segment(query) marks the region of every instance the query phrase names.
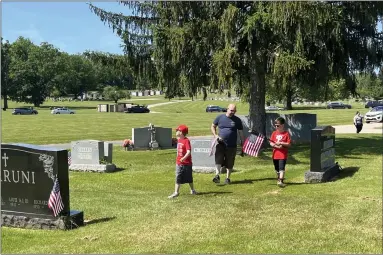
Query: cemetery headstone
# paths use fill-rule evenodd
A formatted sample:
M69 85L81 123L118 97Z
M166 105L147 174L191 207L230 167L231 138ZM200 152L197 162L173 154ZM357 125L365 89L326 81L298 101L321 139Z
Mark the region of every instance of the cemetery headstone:
M112 172L116 170L116 166L112 162L112 154L113 146L109 145L105 146L103 141L93 140L84 140L80 141L72 141L71 146L71 164L69 167L70 170L77 171L100 172ZM105 149L108 151L105 154Z
M158 149L159 147L159 145L157 141L156 140L156 129L155 129L153 124L151 123L150 122L148 129L150 135L150 139L149 148L152 150Z
M153 131L149 125L149 127L137 128L132 128L132 139L134 146L134 150L143 150L152 149L151 145L150 145L152 141L157 143L159 147L154 147L164 149L172 148L172 129L170 128L156 127L152 127Z
M340 170L339 165L335 161L335 128L331 126L319 126L311 130L311 140L310 163L310 170L305 173L305 182L312 183L319 182L323 182L327 181L331 179L335 176L339 174Z
M28 144L1 144L1 211L1 225L12 227L40 229L70 229L84 224L83 211L70 210L69 188L68 167L68 154L67 150ZM54 216L53 211L47 206L57 177L59 188L63 206L58 215Z
M214 173L216 168L214 155L210 156L209 155L211 151L211 147L212 137L203 137L195 138L191 137L189 138L190 140L192 149L191 153L193 164L193 171L195 172L210 173Z

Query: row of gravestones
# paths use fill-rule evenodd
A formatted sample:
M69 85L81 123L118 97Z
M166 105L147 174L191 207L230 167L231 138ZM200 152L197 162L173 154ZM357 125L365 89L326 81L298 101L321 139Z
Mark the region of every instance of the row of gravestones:
M64 149L58 149L50 147L24 144L2 144L1 157L1 171L0 175L1 183L2 216L1 225L14 227L52 229L56 228L67 229L84 225L83 211L70 210L68 167L68 151ZM310 170L305 175L305 182L320 182L328 180L339 173L339 167L335 162L335 129L329 126L312 128L309 132L311 145ZM94 140L72 142L71 161L69 169L87 171L109 171L110 167L115 165L112 162L112 144ZM214 157L209 156L212 137L204 138L191 138L193 163L193 171L207 172L214 169ZM63 203L63 208L59 217L52 216L52 210L48 208L49 199L56 177L60 182L59 190ZM294 118L285 116L288 124L287 128L290 133ZM241 117L246 131L248 122ZM150 129L144 128L137 131L144 130L150 131ZM161 141L160 135L155 138ZM171 141L171 128L169 132ZM144 144L148 148L148 142ZM156 131L156 135L161 132Z

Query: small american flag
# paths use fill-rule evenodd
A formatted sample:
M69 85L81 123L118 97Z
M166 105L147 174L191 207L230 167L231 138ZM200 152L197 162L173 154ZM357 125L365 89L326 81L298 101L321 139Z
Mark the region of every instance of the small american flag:
M218 143L218 139L216 138L214 138L211 143L210 151L209 156L215 155L215 151L217 143Z
M56 177L53 188L51 192L50 197L48 203L48 208L50 208L52 210L55 217L63 210L64 206L64 204L63 204L60 192L60 188L58 178Z
M257 157L261 147L264 141L265 137L264 135L257 133L258 134L251 133L250 135L245 141L243 145L243 152L249 155L250 156Z

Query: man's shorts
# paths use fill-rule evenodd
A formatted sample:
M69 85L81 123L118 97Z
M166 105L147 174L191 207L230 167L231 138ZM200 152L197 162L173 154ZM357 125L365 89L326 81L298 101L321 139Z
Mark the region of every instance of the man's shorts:
M192 169L192 165L176 165L176 183L179 184L189 183L193 183Z
M273 159L273 161L276 173L277 172L281 172L285 171L286 161L288 160L284 159Z
M224 145L225 144L219 143L216 145L215 160L215 164L218 165L224 166L228 169L233 169L234 164L236 155L237 149L236 147L232 148L229 148Z

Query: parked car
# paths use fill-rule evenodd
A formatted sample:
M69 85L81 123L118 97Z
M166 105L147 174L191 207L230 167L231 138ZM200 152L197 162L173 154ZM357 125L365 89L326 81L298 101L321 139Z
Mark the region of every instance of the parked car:
M275 106L267 106L266 105L265 110L268 111L283 110L286 108Z
M124 111L126 113L149 113L150 111L150 109L145 106L135 105L129 108L125 108Z
M206 107L206 112L226 112L227 110L227 108L223 108L219 106L214 105L210 105Z
M343 102L331 102L327 105L327 109L351 109L351 105L342 103Z
M38 111L33 109L34 108L24 107L22 108L15 108L12 113L14 115L25 115L38 114Z
M365 104L365 108L373 108L379 106L383 106L383 100L380 100L376 101L369 101Z
M73 114L76 112L67 108L56 108L52 110L51 113L52 114Z
M365 114L365 121L366 123L375 122L383 122L383 106L379 106L375 107Z

